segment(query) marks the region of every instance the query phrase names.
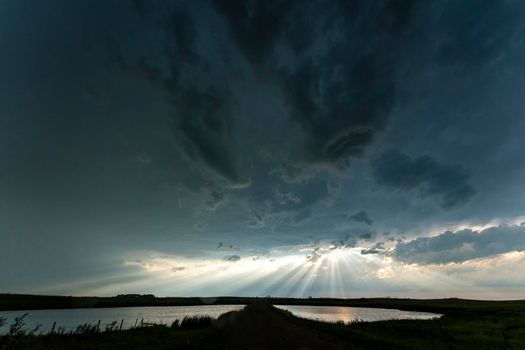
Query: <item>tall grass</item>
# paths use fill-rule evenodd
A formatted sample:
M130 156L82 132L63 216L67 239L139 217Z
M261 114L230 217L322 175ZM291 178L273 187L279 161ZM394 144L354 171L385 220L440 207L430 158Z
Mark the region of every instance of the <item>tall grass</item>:
M198 316L188 316L184 317L181 321L177 320L171 324L171 328L177 328L186 330L191 329L197 329L209 327L212 325L213 319L209 316L205 316L202 315Z
M9 326L9 331L5 334L0 333L0 337L13 337L43 335L91 335L99 333L121 331L121 322L115 321L108 323L102 330L99 324L93 324L87 323L79 325L76 328L68 330L63 327L54 328L45 333L41 332L37 333L43 325L39 324L34 328L30 330L27 329L25 320L28 314L26 313L15 318ZM177 319L171 323L170 328L183 330L194 329L198 329L210 327L215 319L206 315L197 315L195 316L186 316L181 320ZM156 327L167 327L167 325L162 323L151 323L138 320L130 329L142 328L155 326ZM7 318L0 316L0 328L7 325Z
M90 344L104 343L105 341L126 342L128 338L146 342L148 334L163 334L168 337L174 337L174 339L181 339L193 334L193 330L201 330L208 334L214 319L209 316L187 316L180 320L175 320L169 328L167 324L143 322L139 320L135 325L128 329L121 329L121 322L114 321L105 325L85 323L69 330L62 327L55 327L47 332L39 332L41 324L33 329L27 329L25 321L27 314L17 317L9 324L6 318L0 317L0 327L8 327L7 331L0 333L0 350L9 349L46 349L54 343L58 349L74 347L83 343ZM186 330L192 330L187 334Z

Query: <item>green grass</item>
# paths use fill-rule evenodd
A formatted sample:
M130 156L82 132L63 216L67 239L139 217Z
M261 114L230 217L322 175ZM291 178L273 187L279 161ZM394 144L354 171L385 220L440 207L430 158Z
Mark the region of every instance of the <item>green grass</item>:
M119 331L108 331L100 332L94 331L78 332L66 334L24 335L6 336L0 337L0 349L26 349L30 350L49 349L106 349L110 350L125 349L221 349L224 342L222 335L217 329L209 325L203 326L194 320L189 327L170 327L158 325Z
M118 322L111 323L102 328L92 324L83 324L72 330L67 330L60 328L46 334L39 333L39 327L29 330L24 327L27 313L16 318L9 326L8 333L0 337L0 349L113 349L170 349L174 347L178 349L216 349L223 343L220 332L212 327L214 320L208 316L193 316L185 317L181 320L175 320L170 326L166 325L143 323L131 329L120 331ZM6 326L6 319L0 317L0 327Z
M303 319L299 322L345 339L364 349L504 349L525 349L525 315L524 311L494 310L464 310L451 312L438 319L430 320L400 320L369 322L353 322L349 324L321 322ZM288 317L298 319L286 311L278 310Z
M312 330L327 333L363 349L525 349L525 301L481 301L454 299L426 300L394 299L261 299L256 302L268 305L272 304L319 305L327 305L396 308L401 309L444 313L443 318L431 320L405 320L370 322L354 322L349 324L321 322L298 318L284 310L274 308L273 312L267 311L268 318L280 317L288 320L282 324L294 324L303 327L305 332ZM229 340L222 329L216 325L218 321L205 317L189 317L170 326L151 326L119 331L114 328L102 332L91 327L81 327L75 332L68 334L49 334L40 336L28 334L19 327L14 327L11 335L0 337L0 349L198 349L222 349ZM226 317L235 317L236 312L231 312ZM252 316L248 313L245 317L248 323ZM242 298L229 298L238 303ZM238 334L237 329L233 329L233 335Z

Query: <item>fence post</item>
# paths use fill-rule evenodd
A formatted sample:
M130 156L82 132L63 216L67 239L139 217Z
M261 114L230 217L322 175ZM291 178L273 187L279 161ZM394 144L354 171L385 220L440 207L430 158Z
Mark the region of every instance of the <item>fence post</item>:
M505 346L504 348L507 349L509 346L509 344L506 336L505 335L504 331L502 329L500 332L502 337L503 337L504 342Z
M54 321L50 334L53 334L54 332L55 327L56 325L56 321Z
M120 324L119 331L122 329L123 321L123 319L122 319Z
M99 331L99 327L101 322L101 320L98 320L98 323L96 328L97 332Z

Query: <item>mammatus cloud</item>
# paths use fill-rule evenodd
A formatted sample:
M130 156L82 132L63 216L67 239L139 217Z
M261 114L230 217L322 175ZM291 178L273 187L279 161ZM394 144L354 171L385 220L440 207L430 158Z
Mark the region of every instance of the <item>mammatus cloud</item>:
M393 189L410 191L414 190L424 197L430 197L437 198L441 207L445 209L448 209L462 205L469 201L471 197L475 194L475 190L468 182L470 175L458 165L448 165L440 163L429 156L422 156L415 158L394 150L390 150L383 153L378 157L372 161L372 174L375 181L379 184Z
M478 232L469 229L453 232L447 231L433 237L420 237L407 242L399 242L394 252L394 257L399 260L407 263L434 264L460 263L468 260L487 257L500 254L516 251L521 251L525 250L525 227L520 225L500 225L502 226L492 227Z

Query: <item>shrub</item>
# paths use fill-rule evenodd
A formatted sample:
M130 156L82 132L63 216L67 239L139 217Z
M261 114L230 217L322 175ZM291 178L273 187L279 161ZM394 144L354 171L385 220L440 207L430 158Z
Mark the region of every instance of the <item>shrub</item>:
M182 329L192 329L205 328L211 326L212 322L212 318L209 316L185 316L180 323L179 328Z
M25 334L24 328L25 324L25 320L24 320L27 316L28 314L26 313L21 316L15 317L14 321L10 326L9 335L12 336L20 336Z

